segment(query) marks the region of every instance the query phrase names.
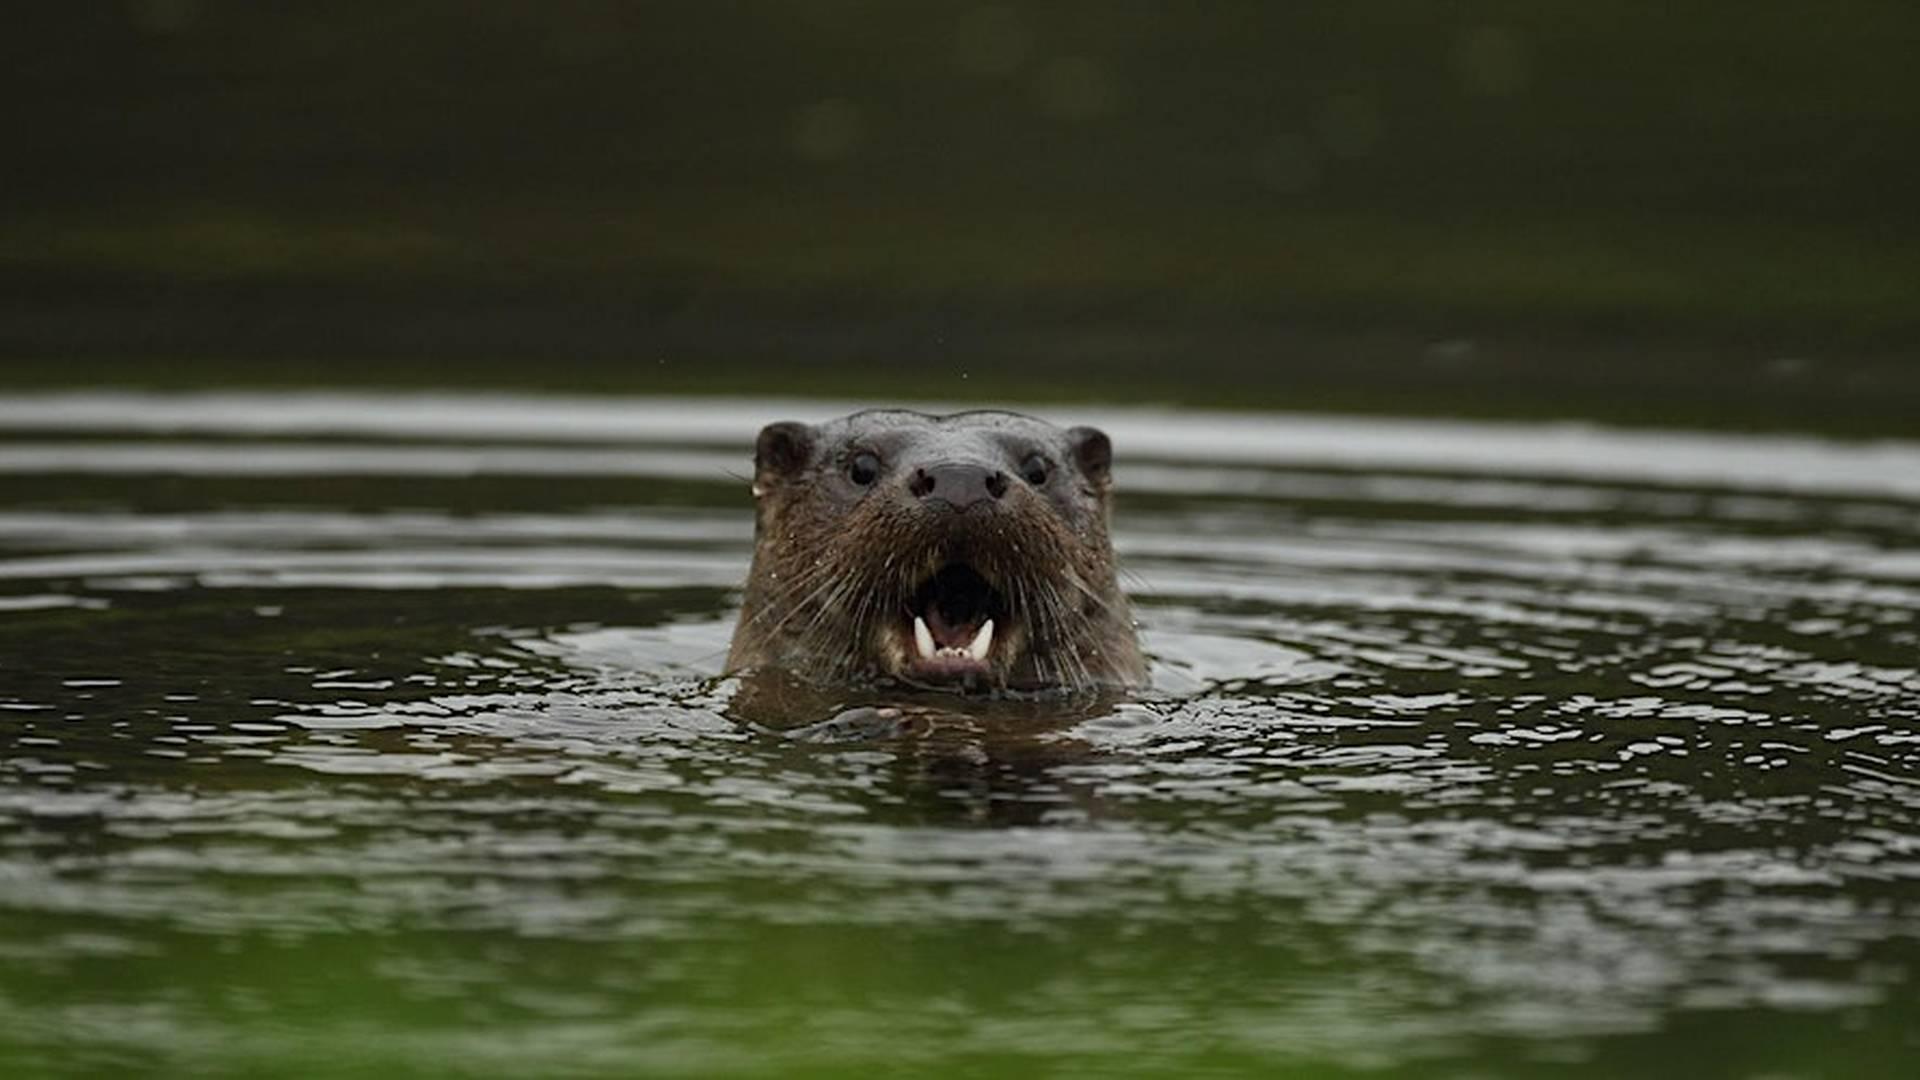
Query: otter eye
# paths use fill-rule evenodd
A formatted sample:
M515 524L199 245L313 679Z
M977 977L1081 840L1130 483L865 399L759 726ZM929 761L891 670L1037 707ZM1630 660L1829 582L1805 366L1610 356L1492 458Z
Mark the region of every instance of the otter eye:
M1025 458L1021 465L1020 470L1023 477L1028 483L1036 487L1043 486L1046 482L1050 473L1049 463L1044 457L1036 453Z
M847 467L847 475L852 482L863 487L873 484L878 478L881 466L877 456L869 452L861 452L851 458Z

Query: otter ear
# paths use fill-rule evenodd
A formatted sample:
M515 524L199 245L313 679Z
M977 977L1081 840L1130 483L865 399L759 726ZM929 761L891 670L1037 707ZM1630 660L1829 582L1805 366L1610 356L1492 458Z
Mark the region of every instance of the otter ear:
M755 451L756 487L768 481L790 479L802 471L811 458L815 434L810 426L799 422L783 421L767 425L759 432Z
M1073 457L1080 470L1097 485L1104 487L1109 483L1112 454L1111 442L1106 434L1093 427L1080 426L1069 429L1067 434Z

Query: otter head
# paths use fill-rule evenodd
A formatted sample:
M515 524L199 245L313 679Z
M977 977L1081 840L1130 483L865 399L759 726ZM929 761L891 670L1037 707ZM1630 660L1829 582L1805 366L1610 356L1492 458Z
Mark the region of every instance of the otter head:
M1131 686L1144 682L1145 667L1115 569L1108 533L1111 449L1107 436L1092 427L1061 428L1016 413L981 411L936 416L902 410L873 410L818 425L782 421L763 428L755 450L756 549L728 667L778 667L820 681L894 680L909 684L970 689Z

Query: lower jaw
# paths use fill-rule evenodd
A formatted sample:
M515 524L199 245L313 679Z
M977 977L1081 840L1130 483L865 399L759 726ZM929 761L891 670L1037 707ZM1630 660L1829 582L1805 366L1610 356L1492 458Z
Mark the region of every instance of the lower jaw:
M992 672L991 666L985 661L943 657L935 659L915 659L907 664L903 674L908 679L917 683L954 686L971 685L985 685L991 680Z

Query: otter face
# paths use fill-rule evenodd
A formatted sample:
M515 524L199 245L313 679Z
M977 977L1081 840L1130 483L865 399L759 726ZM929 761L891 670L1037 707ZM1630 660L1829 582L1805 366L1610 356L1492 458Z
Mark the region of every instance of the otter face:
M756 449L757 547L728 668L777 666L823 681L890 679L914 685L977 689L1139 685L1146 675L1125 598L1117 586L1108 531L1111 449L1107 436L1092 427L1062 429L1019 414L982 411L936 416L901 410L873 410L816 426L783 421L762 429Z

